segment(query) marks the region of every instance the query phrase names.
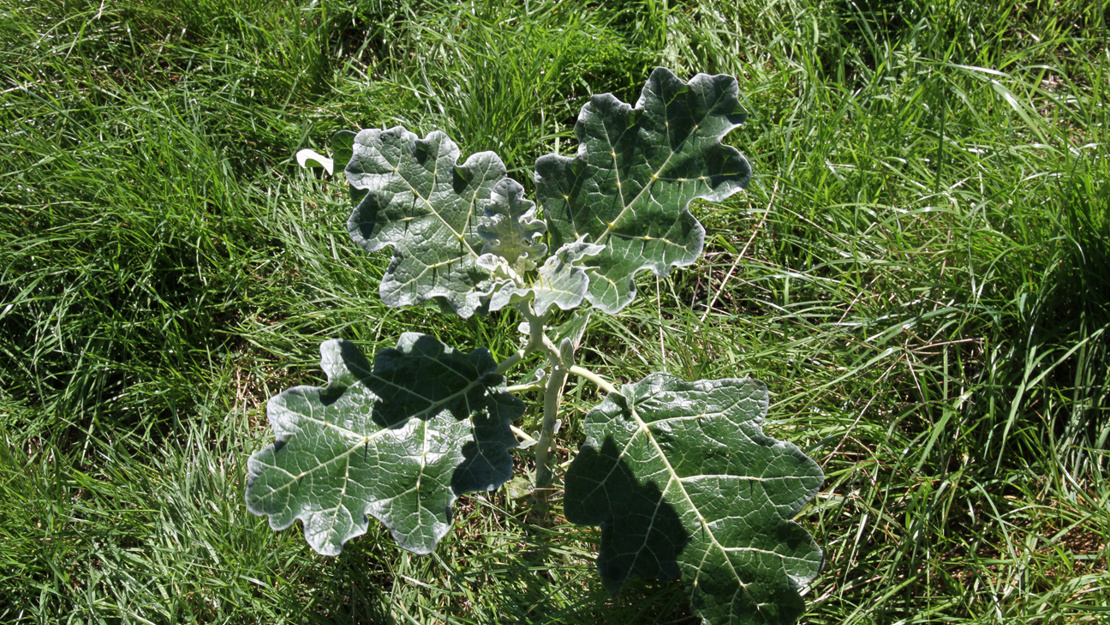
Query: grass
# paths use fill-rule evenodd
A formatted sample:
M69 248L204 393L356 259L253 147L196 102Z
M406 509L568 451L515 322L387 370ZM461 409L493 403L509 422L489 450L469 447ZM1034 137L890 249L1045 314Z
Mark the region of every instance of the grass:
M710 234L703 263L664 279L643 276L639 301L617 317L592 319L582 359L612 379L629 381L659 369L691 378L756 376L773 390L769 432L801 445L826 470L826 487L799 518L826 550L827 567L808 589L806 623L1096 623L1110 603L1110 492L1104 479L1110 424L1110 160L1110 47L1104 3L1080 1L679 3L540 0L520 4L383 1L293 3L228 0L120 2L0 0L0 147L9 155L0 177L0 573L0 622L691 623L679 584L644 581L608 598L591 569L597 533L572 526L537 527L508 489L461 499L455 529L431 557L400 553L377 524L335 559L313 556L296 529L274 534L241 503L246 456L271 439L261 404L295 383L320 383L315 346L325 338L344 337L369 349L392 345L402 330L419 329L460 347L487 345L500 357L516 349L515 329L424 309L398 310L381 306L375 291L386 259L364 255L346 236L343 189L296 168L291 154L303 147L321 148L335 129L403 124L420 133L445 128L467 153L495 148L525 185L535 156L573 149L573 117L588 93L609 91L630 102L653 65L664 64L687 77L701 71L738 75L750 120L729 139L751 158L756 175L749 192L725 204L694 207ZM570 386L562 458L574 453L582 435L577 416L598 400L594 388ZM519 426L534 430L539 416L531 410Z

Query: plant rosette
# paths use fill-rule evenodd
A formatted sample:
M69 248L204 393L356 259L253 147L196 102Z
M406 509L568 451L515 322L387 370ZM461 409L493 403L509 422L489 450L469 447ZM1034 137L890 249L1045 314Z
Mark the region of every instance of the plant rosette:
M249 457L247 507L279 531L301 519L308 544L321 554L336 555L346 541L367 531L370 515L385 523L401 548L427 554L450 529L452 505L460 494L497 488L512 477L513 421L523 415L525 404L507 390L505 375L534 353L543 358L542 378L529 386L542 394L543 420L536 451L538 495L553 482L550 461L563 387L571 374L591 381L606 397L584 417L585 441L565 472L565 518L602 529L597 569L605 589L616 594L630 577L683 579L694 611L706 624L794 623L805 609L800 590L820 572L823 552L793 518L824 483L821 468L794 445L766 436L761 429L769 401L766 386L754 379L681 380L660 372L618 387L573 361L591 310L615 315L636 297L635 275L646 269L660 276L698 261L706 232L688 208L693 199L720 201L746 187L752 174L746 158L720 140L745 120L735 78L700 74L685 83L663 67L655 69L633 107L608 94L592 96L574 126L579 146L575 156L545 155L535 165L535 201L529 200L494 152L480 152L460 163L459 147L439 130L421 138L401 127L338 133L329 158L307 150L297 154L301 165L328 168L343 164L354 208L347 225L352 239L369 252L393 248L380 288L382 300L393 307L438 300L463 318L512 307L524 318L521 350L498 363L485 347L461 352L428 335L408 333L370 360L346 340L328 340L320 346L326 387L293 387L268 400L267 413L277 440ZM546 325L554 310L578 311L558 329Z

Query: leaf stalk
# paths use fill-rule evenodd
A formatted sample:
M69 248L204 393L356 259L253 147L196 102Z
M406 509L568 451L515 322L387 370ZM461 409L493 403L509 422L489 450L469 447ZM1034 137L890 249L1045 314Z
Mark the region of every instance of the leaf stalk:
M617 392L618 389L612 384L593 372L580 366L573 365L568 368L568 372L572 373L589 381L608 394Z

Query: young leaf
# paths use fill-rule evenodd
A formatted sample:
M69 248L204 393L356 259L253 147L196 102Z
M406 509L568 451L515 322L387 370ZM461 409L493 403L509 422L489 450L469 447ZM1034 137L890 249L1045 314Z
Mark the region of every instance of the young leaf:
M578 264L585 258L599 253L601 246L580 242L574 242L563 246L553 255L549 256L543 266L539 268L532 283L525 287L520 287L511 282L504 282L496 287L490 299L489 310L496 311L510 304L531 299L533 311L538 315L544 315L551 306L555 305L564 310L570 310L579 306L584 298L589 282L585 268Z
M687 85L663 67L655 69L634 109L610 94L595 95L582 110L574 129L580 145L575 158L547 154L536 161L537 196L551 235L551 250L581 239L604 246L604 251L594 260L586 299L605 312L616 313L635 297L634 275L645 268L664 276L672 267L693 264L703 250L704 229L687 208L695 197L718 201L747 186L751 174L749 164L735 148L721 144L720 139L746 118L739 105L737 81L729 76L696 75Z
M329 380L326 388L300 386L285 391L268 401L267 411L277 441L252 455L248 462L247 507L254 514L267 515L274 530L287 529L298 517L304 523L306 540L320 554L337 555L344 542L367 531L369 513L384 522L401 547L417 553L429 553L449 529L452 504L460 493L493 489L511 477L512 467L508 449L516 444L509 423L523 413L523 404L504 390L504 382L489 351L481 348L463 355L430 336L406 332L395 349L381 350L372 365L351 343L334 339L321 344L321 365Z
M370 252L392 245L395 252L380 285L382 301L392 306L413 305L441 296L462 318L472 316L492 287L489 272L476 262L486 241L478 231L478 216L485 214L495 184L506 176L503 162L492 152L476 153L458 166L459 147L440 131L433 131L424 140L400 126L385 130L362 130L353 139L353 153L345 169L356 205L347 225L352 238Z
M355 132L348 130L339 130L331 139L332 158L334 162L339 168L344 169L353 156L354 140L357 135Z
M523 198L523 187L514 180L506 178L497 183L492 190L491 200L487 206L485 215L478 221L478 233L487 241L482 250L483 254L495 254L505 259L510 268L521 275L535 268L537 260L546 257L547 247L540 239L546 230L544 222L534 218L535 204Z
M658 373L611 394L585 417L586 442L566 472L565 516L574 523L601 526L602 534L597 566L605 588L615 594L632 574L647 578L681 578L689 584L692 607L706 624L793 624L805 607L797 589L819 573L823 554L806 531L791 520L824 482L821 469L793 445L764 436L761 423L767 407L767 387L753 379L729 379L688 382Z

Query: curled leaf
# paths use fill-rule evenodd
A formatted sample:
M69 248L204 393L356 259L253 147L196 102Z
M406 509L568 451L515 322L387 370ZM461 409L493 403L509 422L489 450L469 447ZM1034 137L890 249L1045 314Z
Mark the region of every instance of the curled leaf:
M310 149L301 149L296 154L296 159L300 167L307 169L313 169L322 168L329 174L333 174L333 168L334 164L333 160L322 155Z

